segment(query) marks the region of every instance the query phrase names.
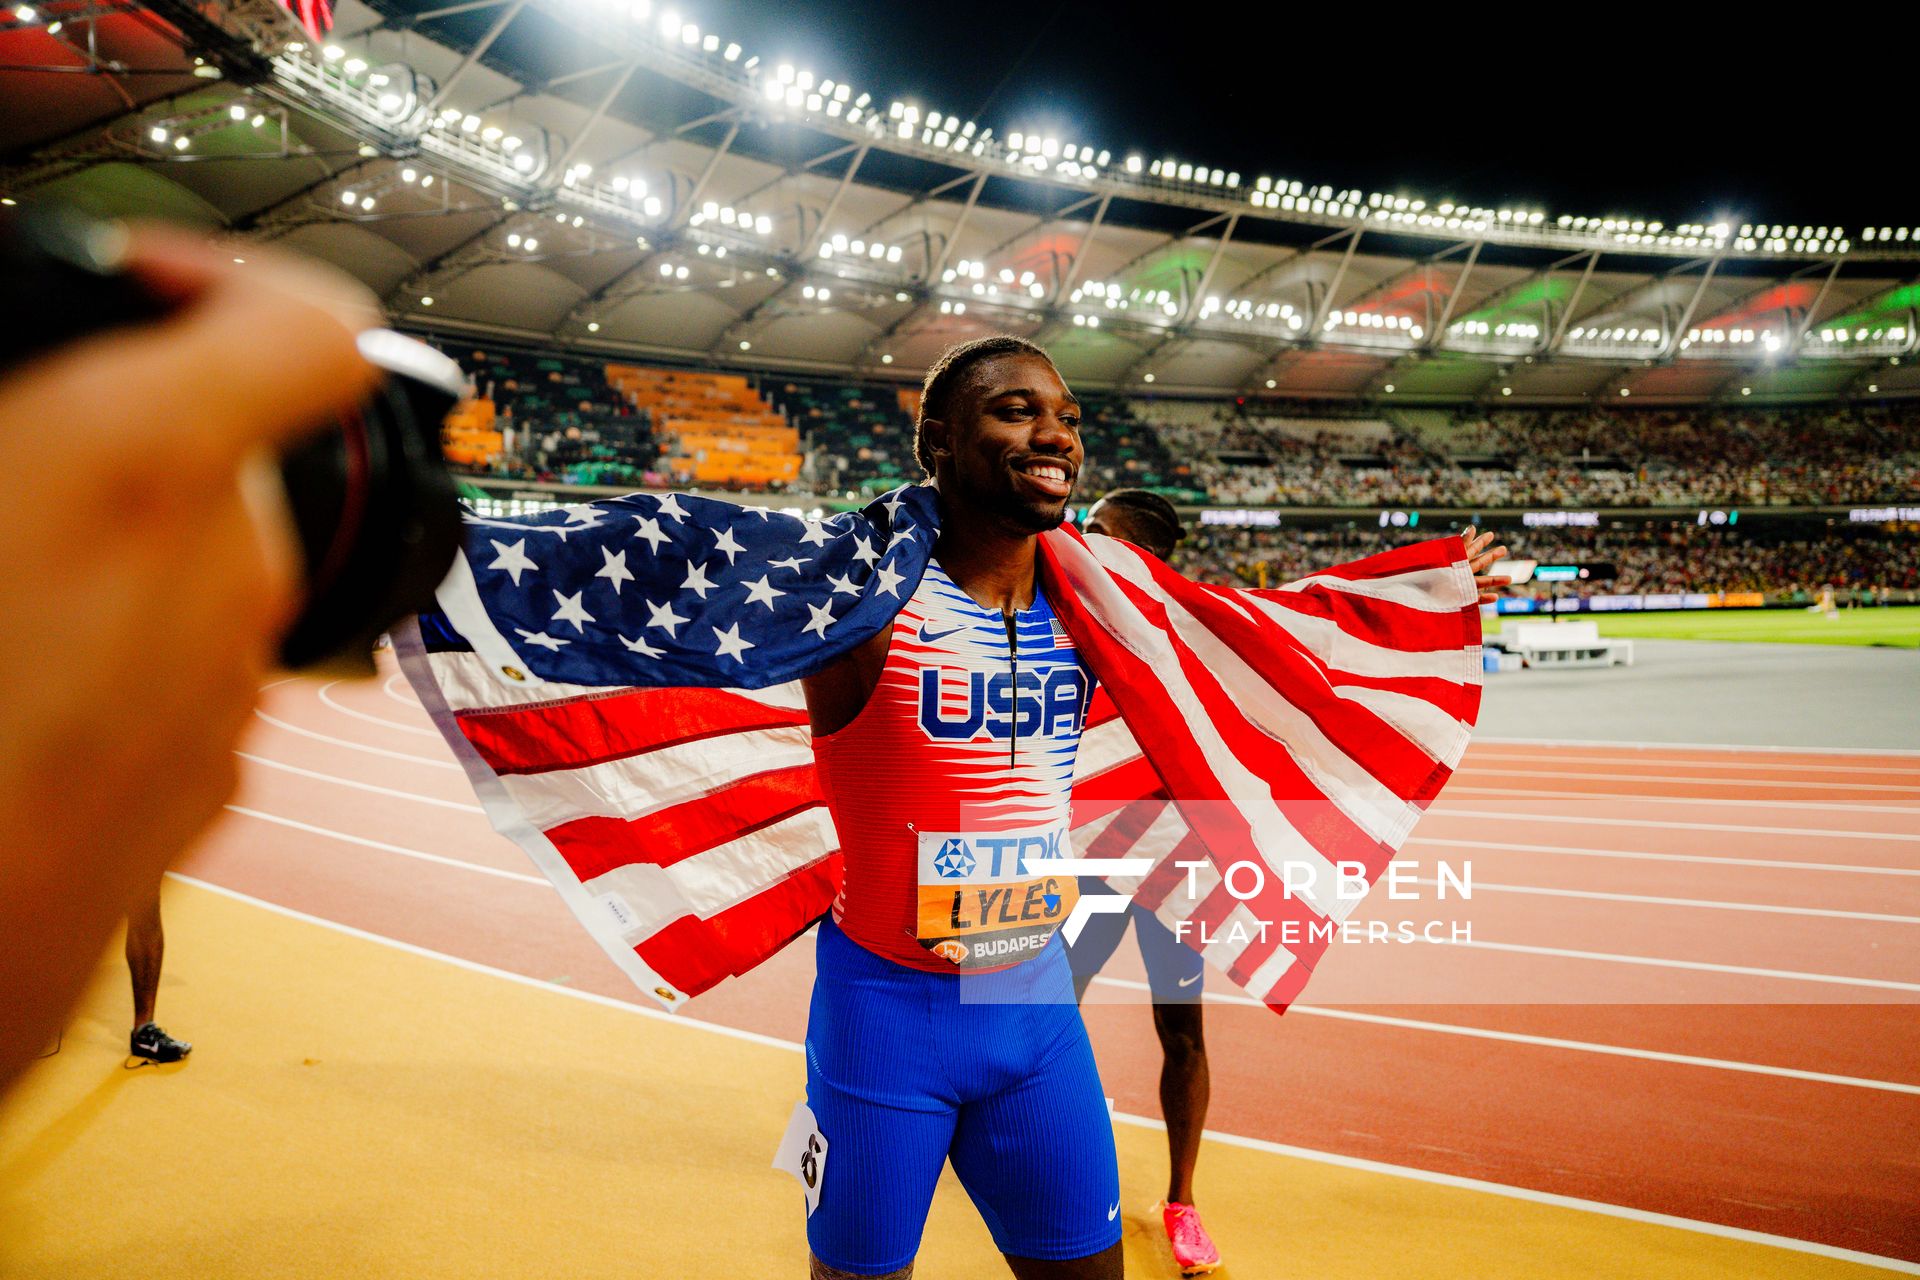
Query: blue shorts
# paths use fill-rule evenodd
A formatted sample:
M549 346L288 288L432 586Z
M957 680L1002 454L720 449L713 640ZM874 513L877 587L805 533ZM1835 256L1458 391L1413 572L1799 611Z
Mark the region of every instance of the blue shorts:
M1200 953L1180 940L1153 912L1131 903L1126 912L1089 914L1076 941L1067 949L1073 974L1084 982L1099 973L1119 947L1130 919L1134 924L1136 939L1144 962L1154 1003L1190 1003L1200 1001L1204 986L1205 963ZM1081 877L1081 895L1110 895L1115 892L1097 878Z
M1062 1261L1100 1253L1120 1240L1118 1169L1112 1127L1087 1034L1073 999L1070 972L1059 940L1007 971L963 976L921 972L872 954L851 940L828 917L819 924L816 974L806 1042L809 1105L827 1149L818 1205L806 1223L811 1250L827 1265L856 1274L885 1274L914 1260L938 1177L949 1159L1002 1252L1017 1257Z

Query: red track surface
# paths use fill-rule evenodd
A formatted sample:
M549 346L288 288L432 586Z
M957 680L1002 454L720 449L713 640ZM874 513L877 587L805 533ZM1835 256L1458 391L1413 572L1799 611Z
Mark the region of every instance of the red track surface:
M1913 1261L1920 1255L1920 757L1486 744L1477 747L1404 856L1471 864L1473 945L1336 947L1308 993L1318 1005L1286 1016L1228 1002L1208 1006L1214 1130L1729 1225ZM494 833L401 679L366 684L284 683L266 693L238 809L182 870L221 885L344 924L538 978L645 1003L576 924L516 847ZM803 1035L812 956L804 944L694 1003L688 1015L796 1041ZM1159 1051L1144 1007L1090 1003L1087 1011L1107 1088L1123 1111L1155 1115ZM1128 998L1140 961L1127 943L1094 998ZM1457 1034L1460 1027L1616 1047L1626 1054ZM1376 892L1362 914L1426 919L1436 903L1383 903ZM1771 971L1765 974L1634 963L1622 956ZM1851 1084L1743 1070L1732 1064L1852 1078ZM1649 1060L1638 1052L1716 1059L1721 1065ZM1653 903L1563 893L1685 900ZM1787 907L1791 914L1709 904ZM1386 991L1400 1004L1362 1003Z

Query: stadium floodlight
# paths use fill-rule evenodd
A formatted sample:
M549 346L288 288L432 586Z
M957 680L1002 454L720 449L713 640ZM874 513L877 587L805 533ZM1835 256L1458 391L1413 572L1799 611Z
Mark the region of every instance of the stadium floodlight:
M650 0L632 0L628 10L630 19L635 22L643 22L650 16L651 10Z
M719 40L717 36L709 34L704 39L701 46L704 52L711 53L716 52L719 48Z
M337 45L330 44L323 47L323 56L326 61L333 62L344 56L344 49Z
M522 236L517 232L508 234L507 241L509 247L515 248L519 248L523 242Z
M601 327L597 321L590 321L586 327L589 333L597 333Z
M173 145L176 150L183 152L189 148L190 144L190 138L184 134L173 137Z
M358 197L357 193L351 190L341 192L340 199L343 204L349 207L357 205L358 201Z
M249 121L250 127L256 129L262 128L266 121L265 115L257 112Z
M658 30L663 39L671 40L678 36L680 25L678 13L668 10L662 13L659 21Z
M766 215L760 215L753 220L753 229L759 234L764 235L771 234L772 224L770 217Z
M229 118L234 121L241 121L246 119L248 113L246 107L238 102L229 107Z
M1128 156L1125 166L1128 174L1138 174L1142 171L1143 163L1142 157L1136 154Z
M461 125L462 131L470 133L477 132L481 126L481 121L478 116L469 114L462 118Z
M740 340L737 347L743 352L751 350L751 343L747 340Z
M431 296L422 296L419 301L419 305L424 308L431 308L434 304L434 298Z
M899 245L887 246L885 257L886 261L890 264L896 264L900 262L902 258L902 250Z
M656 196L647 196L642 204L643 212L650 217L656 217L660 215L663 209L662 201Z
M763 92L768 100L776 103L782 100L785 95L784 86L777 80L770 79L764 83Z
M27 5L20 5L15 7L15 16L17 21L24 24L31 24L35 22L38 16L36 10Z
M515 170L524 173L531 172L536 163L532 155L523 152L513 156L512 164Z
M664 277L671 277L673 273L673 264L663 262L660 267L660 274Z
M500 127L491 125L485 127L481 132L481 136L484 141L491 143L499 141L503 136L504 132Z
M674 274L676 279L681 280L686 280L689 275L689 268L683 265L675 268Z
M1143 375L1143 382L1151 384L1155 381L1155 374L1148 372Z
M416 182L418 177L417 171L410 167L402 168L401 175L402 181L408 184L412 184Z
M894 359L893 355L890 353L883 353L881 356L881 362L884 364L889 364L893 363Z
M741 46L736 43L729 43L723 51L722 55L725 60L729 62L737 61L741 53Z
M362 59L356 57L348 59L342 67L349 76L358 76L367 69L368 64Z
M165 145L170 139L170 135L165 127L157 125L150 128L149 137L155 144Z

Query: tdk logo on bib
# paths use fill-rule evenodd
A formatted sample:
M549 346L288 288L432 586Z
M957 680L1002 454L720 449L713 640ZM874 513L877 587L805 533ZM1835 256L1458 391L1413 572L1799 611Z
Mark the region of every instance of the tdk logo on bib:
M964 879L970 877L976 869L977 861L961 839L949 839L942 846L933 861L934 870L941 879Z
M1010 670L992 674L962 669L927 667L920 671L919 721L924 732L936 740L968 741L983 734L993 739L1071 736L1081 731L1088 692L1085 675L1078 663L1061 663L1043 671L1020 669L1017 678ZM942 693L952 694L963 687L965 703L943 702Z

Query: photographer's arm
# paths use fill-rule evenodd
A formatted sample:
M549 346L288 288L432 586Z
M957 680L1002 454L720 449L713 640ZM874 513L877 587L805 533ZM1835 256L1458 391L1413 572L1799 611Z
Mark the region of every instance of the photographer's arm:
M149 229L134 233L129 263L148 285L180 305L163 323L98 336L39 359L0 381L0 451L12 479L0 504L0 897L0 1089L51 1042L118 920L212 817L235 784L232 752L293 607L295 561L271 453L365 393L374 377L354 348L354 333L378 322L370 302L344 278L249 248L244 266L189 233Z

